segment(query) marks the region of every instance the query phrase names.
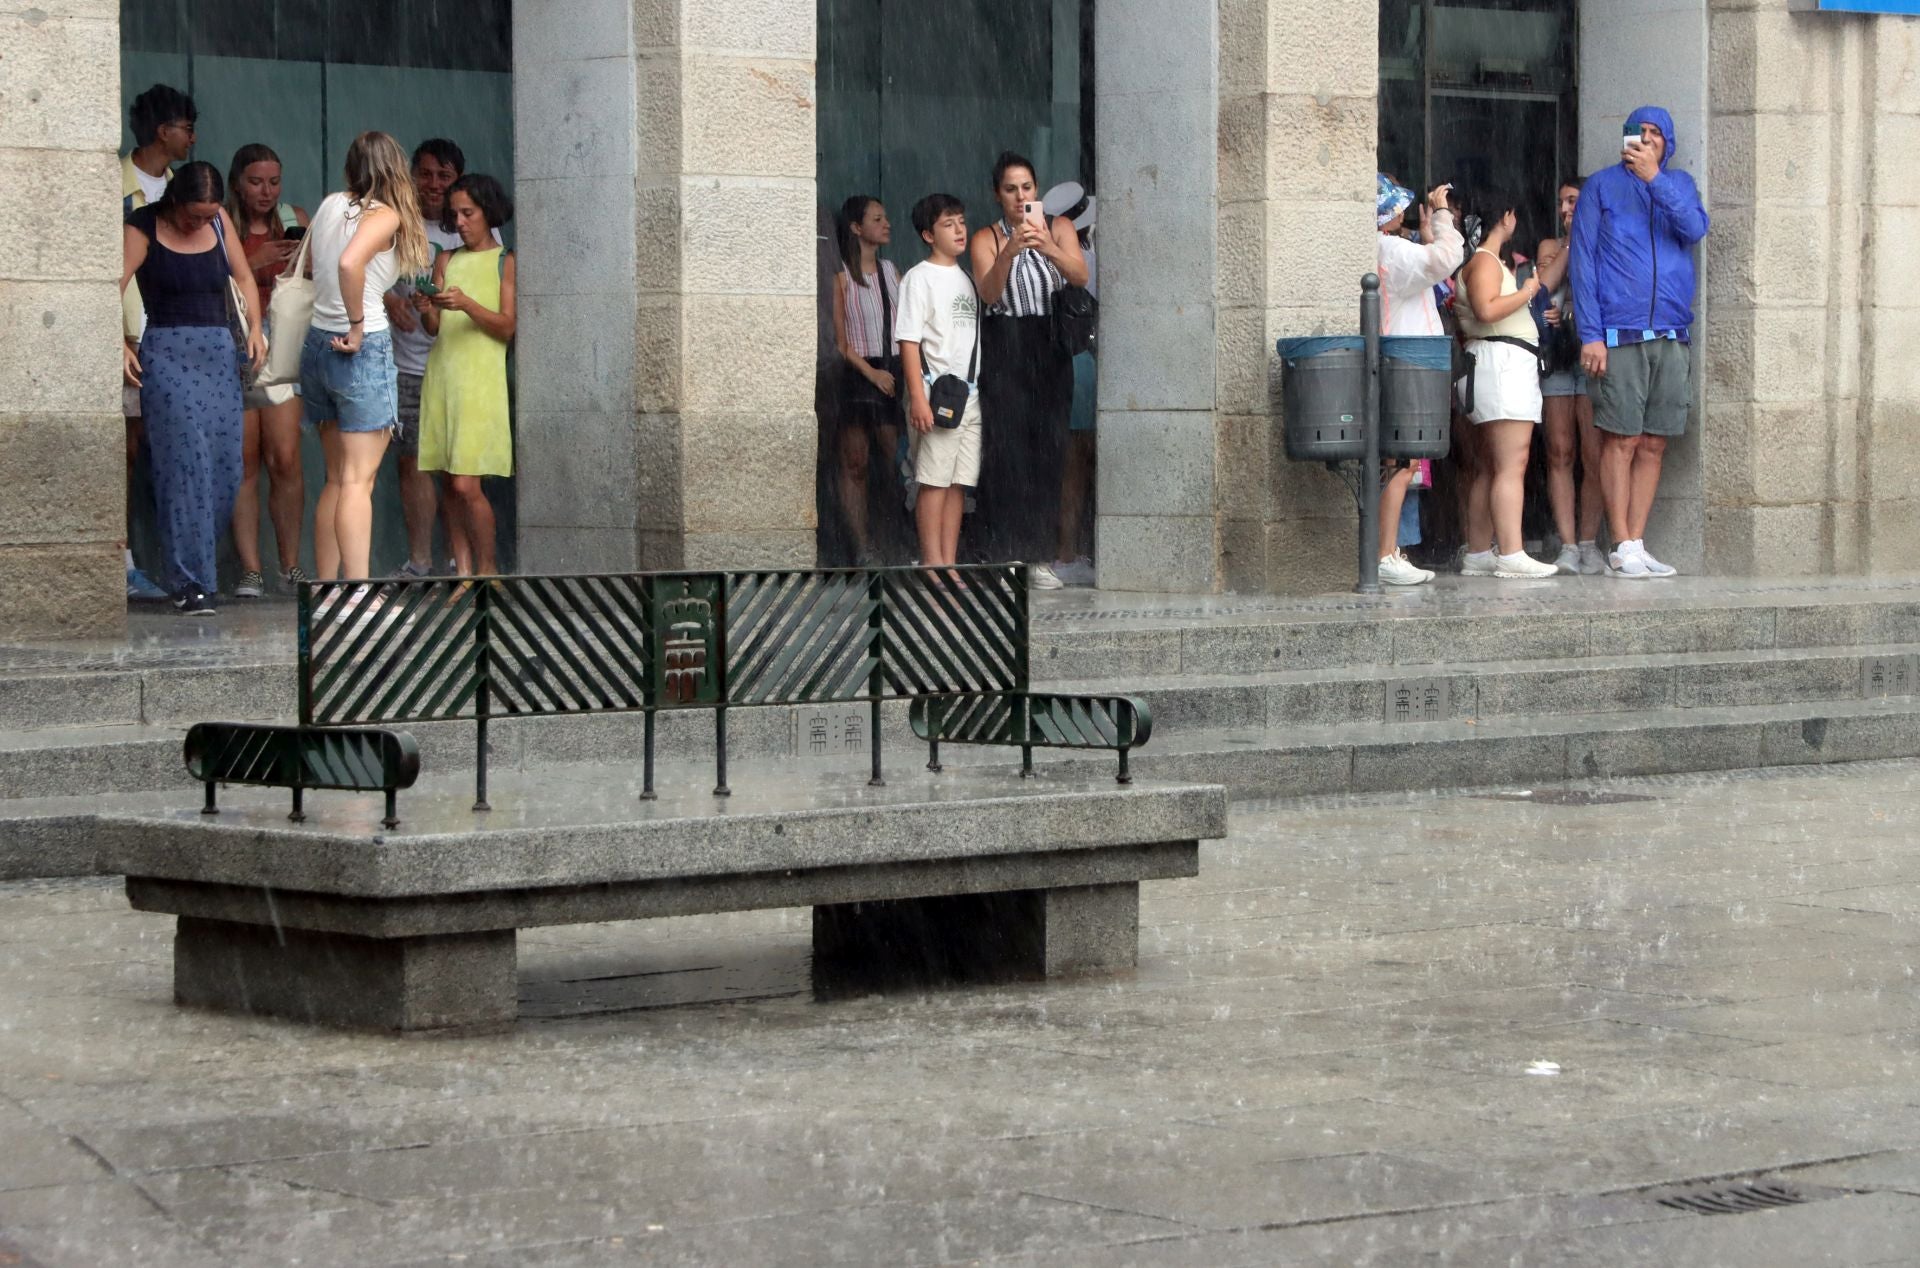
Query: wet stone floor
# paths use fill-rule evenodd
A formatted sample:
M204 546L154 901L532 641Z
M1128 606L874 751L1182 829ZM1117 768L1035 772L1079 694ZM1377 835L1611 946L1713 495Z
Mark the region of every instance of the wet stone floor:
M1145 887L1139 973L1113 980L817 1001L806 991L808 918L798 911L533 932L522 938L523 1020L513 1033L482 1038L394 1040L176 1010L169 1001L169 922L128 911L115 883L78 880L0 885L0 1265L1083 1263L1102 1264L1920 1264L1920 765L1904 762L1733 777L1622 781L1524 795L1455 793L1239 806L1231 839L1204 848L1201 878ZM1659 1199L1719 1190L1721 1205L1747 1205L1759 1181L1780 1205L1749 1213L1697 1214Z

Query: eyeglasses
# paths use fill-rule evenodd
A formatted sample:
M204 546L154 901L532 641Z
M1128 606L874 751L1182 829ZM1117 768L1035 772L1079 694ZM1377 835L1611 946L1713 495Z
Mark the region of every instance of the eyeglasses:
M188 121L174 121L164 126L177 129L182 131L189 136L196 136L196 126L194 122Z

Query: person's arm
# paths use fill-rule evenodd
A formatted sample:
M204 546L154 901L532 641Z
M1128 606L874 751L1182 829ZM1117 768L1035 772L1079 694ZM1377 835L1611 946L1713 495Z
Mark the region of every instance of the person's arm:
M979 302L983 308L998 302L1004 293L1013 263L1027 238L1037 236L1023 221L1014 227L1013 235L1003 240L992 226L983 227L974 234L970 247L970 254Z
M1464 276L1468 300L1477 319L1484 324L1492 325L1528 306L1540 288L1537 278L1531 278L1510 295L1500 295L1501 271L1498 262L1487 256L1476 255L1475 259L1468 264Z
M902 372L908 384L908 417L911 428L920 432L931 432L933 425L933 417L925 386L919 341L900 340L899 344L902 362Z
M516 260L512 253L505 253L501 262L501 309L497 312L488 308L457 288L444 288L434 299L436 307L463 312L486 334L503 342L510 342L515 332L516 316ZM434 315L436 335L440 317Z
M870 369L864 358L856 354L851 347L845 320L844 303L850 281L849 275L843 270L835 274L833 279L832 318L835 346L842 359L858 371L864 374Z
M1569 258L1569 251L1563 248L1556 251L1551 260L1539 266L1536 275L1540 278L1543 289L1550 292L1558 289L1568 270ZM1546 259L1549 247L1561 247L1558 239L1546 239L1541 242L1536 253L1536 259Z
M123 225L123 272L120 284L122 295L126 294L137 270L144 262L148 249L148 237L131 224ZM140 386L142 372L135 345L135 335L125 331L123 341L123 376L130 386Z
M393 209L382 206L365 210L355 233L342 254L337 269L341 297L350 324L348 333L331 341L335 351L357 353L364 339L366 313L353 311L362 304L367 266L376 254L390 247L399 227L399 216Z
M440 314L439 293L425 297L427 302L420 310L422 327L429 335L437 338L440 327ZM435 286L443 294L445 289L446 264L453 252L441 252L435 256L432 272L432 279Z
M1420 290L1438 284L1459 269L1464 253L1464 240L1455 226L1450 211L1440 210L1433 213L1430 220L1433 242L1417 243L1404 238L1380 235L1377 252L1393 273L1417 279Z
M1700 199L1695 182L1688 173L1665 170L1648 183L1652 199L1668 219L1675 237L1684 245L1689 247L1702 240L1710 231L1710 218Z
M1595 284L1598 268L1598 241L1602 226L1602 201L1604 185L1597 179L1589 183L1577 205L1566 252L1578 337L1583 347L1583 362L1590 350L1597 347L1604 362L1604 329Z
M238 287L245 305L248 326L246 354L249 362L256 370L264 363L267 352L263 313L257 284L239 235L226 211L222 208L217 215L224 231L221 236L232 279Z
M1086 287L1088 279L1088 268L1072 222L1063 216L1053 218L1044 244L1039 248L1042 254L1052 261L1068 285Z

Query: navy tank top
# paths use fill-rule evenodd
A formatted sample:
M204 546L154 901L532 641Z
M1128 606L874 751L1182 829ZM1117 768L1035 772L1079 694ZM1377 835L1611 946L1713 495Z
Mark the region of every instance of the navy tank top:
M227 284L229 268L217 234L214 248L198 253L176 253L158 240L156 224L159 208L147 205L128 214L125 222L149 238L147 255L135 275L150 327L223 327L227 325Z

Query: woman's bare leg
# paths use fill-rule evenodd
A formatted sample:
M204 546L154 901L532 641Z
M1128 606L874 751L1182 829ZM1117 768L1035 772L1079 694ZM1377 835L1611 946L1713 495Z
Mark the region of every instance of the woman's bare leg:
M470 554L472 567L470 575L487 576L498 575L495 553L495 517L480 476L449 475L448 480L449 490L462 526L463 545Z
M269 516L275 532L277 554L283 574L298 563L305 502L305 488L301 454L302 402L296 397L261 410L260 453L269 481L268 504Z
M847 525L856 557L864 560L871 552L869 533L867 499L870 437L863 426L842 422L838 439L838 490L841 509Z
M1525 547L1521 530L1525 469L1531 450L1533 422L1519 420L1498 420L1482 424L1491 448L1492 468L1489 483L1489 501L1498 553L1508 555L1521 553Z
M374 481L391 434L387 429L368 432L341 432L336 439L340 449L339 486L334 512L334 528L343 576L353 578L369 577L372 524L372 493Z
M1582 467L1578 521L1580 542L1596 541L1604 512L1604 499L1601 483L1601 433L1594 423L1593 403L1589 396L1583 395L1574 398Z
M1398 530L1405 498L1411 483L1413 471L1411 466L1401 466L1386 474L1381 481L1379 503L1379 556L1384 559L1398 551Z
M248 409L243 412L243 429L242 444L243 474L232 510L231 523L235 550L243 572L262 572L258 544L259 529L258 484L261 463L261 444L262 410Z
M340 579L341 552L337 531L337 515L340 498L340 479L346 461L342 438L336 422L322 422L319 429L326 469L326 480L316 505L314 543L317 579L325 581Z
M1580 539L1576 536L1574 463L1577 443L1574 396L1550 396L1543 399L1543 424L1545 428L1548 469L1548 496L1555 528L1563 545L1574 544Z

